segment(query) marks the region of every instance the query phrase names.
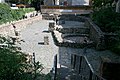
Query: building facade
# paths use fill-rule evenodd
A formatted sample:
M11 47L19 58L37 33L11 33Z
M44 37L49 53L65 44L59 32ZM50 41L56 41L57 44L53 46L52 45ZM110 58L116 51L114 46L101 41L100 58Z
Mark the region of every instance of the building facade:
M68 6L69 5L74 5L72 6L79 5L89 5L89 1L91 0L60 0L59 3L62 4L65 2L63 1L67 1Z
M0 0L0 3L4 3L6 1L4 0Z
M90 0L44 0L45 5L66 5L64 4L72 6L73 4L73 6L80 5L89 5Z

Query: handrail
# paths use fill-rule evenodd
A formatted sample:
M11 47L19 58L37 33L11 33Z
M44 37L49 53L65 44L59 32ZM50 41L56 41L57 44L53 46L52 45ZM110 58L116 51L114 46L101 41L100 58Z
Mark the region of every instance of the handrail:
M93 69L86 56L83 56L85 59L88 65L92 72L93 73L95 73Z
M76 73L78 73L79 75L84 76L84 79L86 77L87 80L107 80L103 78L103 77L97 74L94 70L93 67L91 65L88 60L87 57L85 55L79 55L79 54L72 54L72 56L71 57L72 59L71 59L72 61L71 61L72 68L76 71ZM79 70L76 70L76 66L77 66L77 69L79 69ZM78 63L75 62L79 62L79 66ZM86 68L86 66L89 66ZM73 58L73 57L75 57ZM80 62L79 61L80 61ZM85 61L85 62L84 61ZM78 68L79 67L79 68ZM78 72L79 71L79 72ZM82 80L82 79L81 80Z
M103 80L107 80L97 74L92 67L88 60L86 56L83 56L87 63L93 74L94 74Z

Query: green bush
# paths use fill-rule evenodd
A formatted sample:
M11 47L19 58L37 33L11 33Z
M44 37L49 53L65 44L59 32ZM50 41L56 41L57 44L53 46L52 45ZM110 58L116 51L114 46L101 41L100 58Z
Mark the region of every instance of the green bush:
M24 16L26 12L27 13L31 12L35 10L34 8L20 8L16 10L12 10L9 5L5 4L0 4L0 24L1 24L13 21L22 19L23 18L23 14Z
M9 40L4 37L0 37L0 44L4 44L2 43L7 44L8 44L8 47L0 47L0 80L29 80L26 78L28 74L26 74L28 73L24 71L28 69L25 67L29 67L28 66L26 62L26 56L21 52L17 50L17 47L13 47L11 43L10 45L9 42L11 40Z
M9 6L6 4L0 4L0 24L12 21L13 19L12 14L10 14L11 10Z
M101 31L108 32L115 32L120 30L120 13L116 13L115 10L115 5L112 5L113 1L114 0L93 0L93 7L94 13L93 11L92 17L93 21L103 30Z
M116 42L118 43L113 44L110 49L112 51L119 55L120 55L120 42Z
M112 6L113 7L115 5L112 5L113 1L114 0L92 0L93 4L93 8L94 10L98 10L103 9L107 7L111 7Z
M115 12L116 11L112 8L110 7L108 8L98 10L100 11L96 11L92 14L92 18L95 23L103 30L101 31L108 32L117 32L115 31L120 30L120 14Z
M21 11L25 13L28 13L34 11L36 10L33 8L19 8L19 11Z
M94 11L91 17L94 22L99 26L102 31L108 33L112 33L110 32L118 34L118 38L116 39L114 38L105 40L107 41L107 45L108 49L114 52L119 54L120 50L120 13L115 12L115 5L113 6L112 4L113 0L92 0L94 1L93 6Z
M11 40L9 39L4 38L6 37L0 37L0 44L8 44L8 46L1 47L0 45L0 80L33 80L33 79L35 75L35 71L38 72L41 72L43 68L42 64L41 64L38 62L37 61L34 65L32 62L30 63L27 62L27 55L26 55L18 50L18 47L16 47L11 44ZM33 66L35 65L36 67ZM40 74L42 73L38 73ZM37 78L37 75L36 76Z

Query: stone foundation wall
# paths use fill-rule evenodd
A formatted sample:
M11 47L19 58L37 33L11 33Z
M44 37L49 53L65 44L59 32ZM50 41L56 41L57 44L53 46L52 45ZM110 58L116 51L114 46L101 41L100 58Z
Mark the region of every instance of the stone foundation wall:
M87 28L88 26L90 30L89 37L92 41L94 41L95 44L97 49L104 49L105 47L104 34L100 29L91 19L87 18L85 18L85 25Z
M81 16L77 14L78 15L74 14L62 14L64 15L59 15L60 19L61 20L70 21L74 21L85 22L85 21Z
M16 30L19 31L20 31L26 27L27 27L27 25L31 24L36 21L42 20L42 16L40 15L41 16L37 16L30 18L24 19L17 21L13 22L13 23L16 27ZM0 34L4 36L9 36L7 35L11 36L15 36L14 29L12 23L7 23L7 24L0 25Z
M88 34L89 32L89 28L63 28L58 31L64 34L67 33L73 33L71 34L75 33L84 34Z
M88 44L84 43L77 43L65 42L62 40L59 39L63 39L62 36L60 36L58 37L59 34L57 32L57 35L55 31L53 31L52 34L52 36L54 40L55 45L62 47L66 47L79 48L83 48L89 45L93 45L93 43L86 43ZM84 36L86 35L81 35ZM73 36L73 35L72 34L72 36ZM64 37L65 37L65 36L64 35Z
M56 17L52 14L53 15L47 14L43 14L42 17L43 20L54 20L55 18Z
M72 15L71 16L69 15L60 15L60 20L66 20L64 21L68 20L73 21L78 21L86 23L84 24L84 28L57 28L55 29L61 33L66 34L67 33L68 34L73 33L76 34L74 33L83 34L88 34L89 35L89 39L94 42L94 47L95 45L96 49L100 50L104 50L106 48L105 43L105 41L104 34L98 26L90 19L85 17ZM66 45L67 45L67 43L63 43Z

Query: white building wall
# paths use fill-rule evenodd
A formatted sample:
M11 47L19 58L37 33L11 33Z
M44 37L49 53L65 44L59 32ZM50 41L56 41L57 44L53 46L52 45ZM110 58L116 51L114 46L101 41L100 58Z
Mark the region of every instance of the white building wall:
M4 3L6 1L4 0L0 0L0 3Z
M68 5L71 5L72 4L72 0L67 0ZM66 0L59 0L59 4L61 4Z
M72 5L89 5L89 0L72 0Z
M45 5L49 6L54 5L53 0L44 0L44 5Z
M91 0L67 0L68 5L89 5L89 1ZM60 4L66 0L59 0Z
M118 0L117 4L116 5L116 12L120 13L120 0Z
M55 5L59 5L59 0L55 0Z
M68 5L89 5L89 0L67 0ZM45 5L54 5L54 4L53 0L44 0ZM60 5L66 0L55 0L55 5Z

